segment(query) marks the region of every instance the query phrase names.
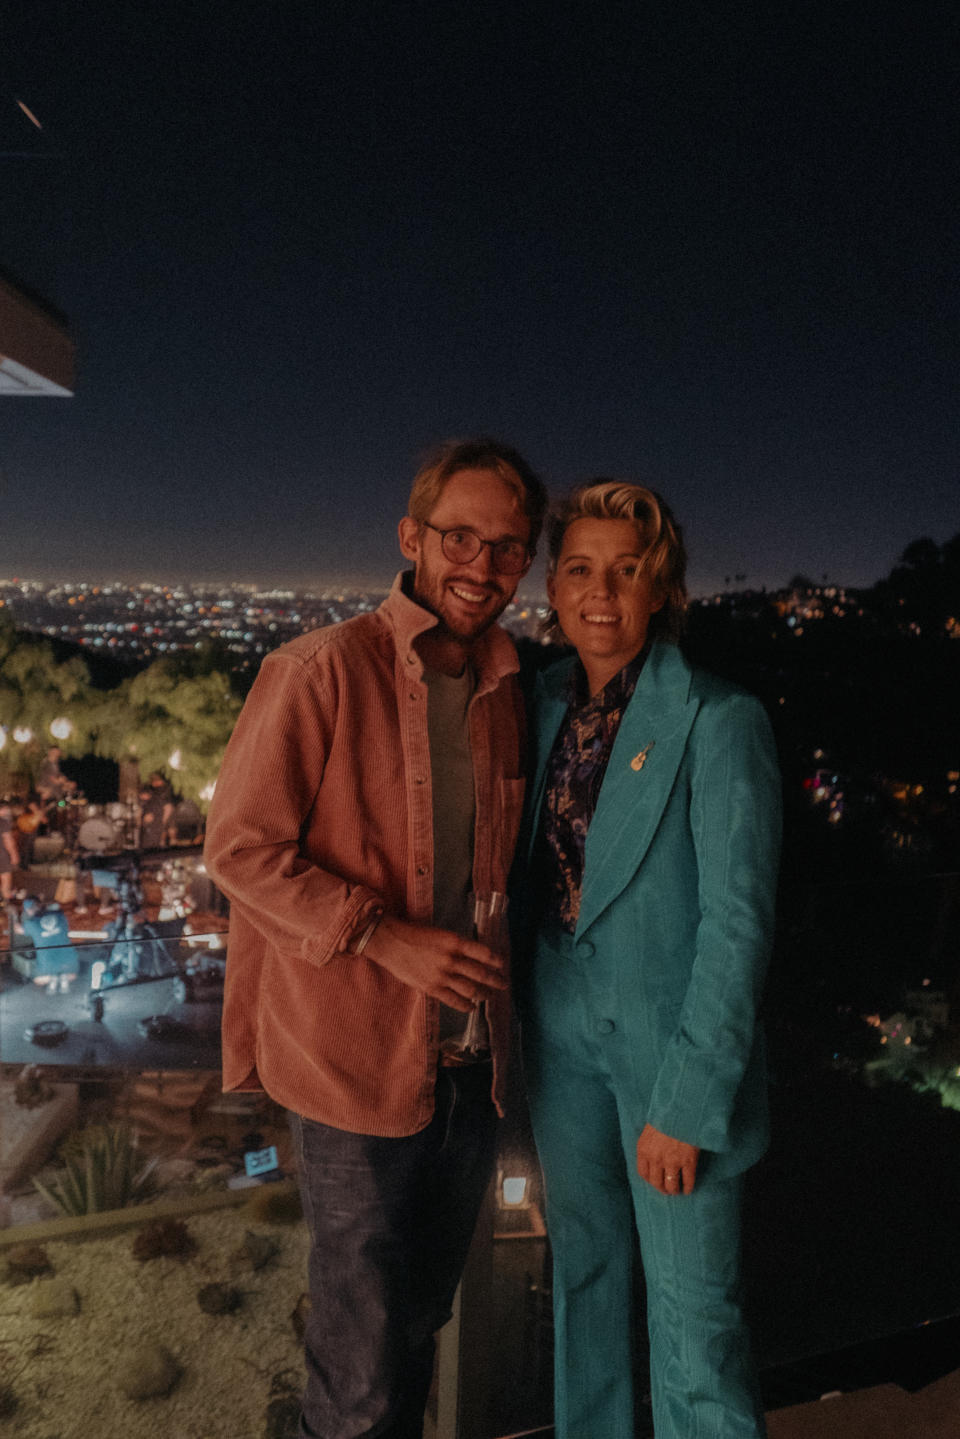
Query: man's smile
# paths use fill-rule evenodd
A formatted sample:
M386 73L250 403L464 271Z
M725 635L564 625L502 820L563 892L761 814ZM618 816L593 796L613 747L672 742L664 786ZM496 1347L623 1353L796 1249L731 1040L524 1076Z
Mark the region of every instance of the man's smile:
M451 583L449 588L456 597L469 604L481 604L490 598L490 592L485 590L479 590L460 583Z

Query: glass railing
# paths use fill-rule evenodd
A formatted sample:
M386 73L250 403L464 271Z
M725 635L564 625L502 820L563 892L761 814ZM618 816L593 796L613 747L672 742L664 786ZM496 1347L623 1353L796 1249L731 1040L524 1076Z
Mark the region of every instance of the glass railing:
M69 913L68 935L50 941L18 911L0 967L0 1136L0 1268L9 1279L0 1310L0 1403L16 1403L24 1435L146 1434L259 1436L272 1413L277 1435L293 1411L302 1369L295 1311L302 1308L306 1236L296 1211L292 1156L283 1112L263 1095L222 1095L217 1063L226 935L211 926L193 934L191 918ZM890 882L786 887L767 1005L774 1135L770 1152L750 1175L745 1216L745 1267L758 1357L770 1407L801 1396L805 1371L812 1389L824 1382L816 1357L928 1325L960 1313L960 1255L954 1242L958 1176L960 1062L953 1009L959 919L956 874ZM493 1182L451 1323L442 1334L426 1433L440 1439L484 1439L539 1431L550 1424L552 1353L550 1260L542 1185L516 1068ZM144 1347L143 1371L164 1351L173 1365L165 1398L143 1403L125 1398L111 1355ZM643 1290L638 1268L636 1349L644 1368ZM231 1426L219 1429L227 1403Z

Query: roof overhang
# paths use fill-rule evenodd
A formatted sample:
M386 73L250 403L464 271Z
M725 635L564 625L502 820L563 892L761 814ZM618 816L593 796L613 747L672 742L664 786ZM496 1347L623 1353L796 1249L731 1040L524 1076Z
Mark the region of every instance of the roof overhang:
M0 276L0 395L39 396L69 396L73 394L75 347L62 324L37 303Z

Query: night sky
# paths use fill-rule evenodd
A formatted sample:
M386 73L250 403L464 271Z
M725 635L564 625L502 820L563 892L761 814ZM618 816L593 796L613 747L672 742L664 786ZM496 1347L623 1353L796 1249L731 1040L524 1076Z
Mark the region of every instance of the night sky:
M420 452L446 435L492 432L521 448L556 493L590 474L633 477L664 491L686 529L695 593L744 575L748 585L784 585L797 571L847 584L873 583L919 534L942 542L960 528L958 362L958 7L950 3L687 3L422 3L313 0L23 0L0 19L0 268L63 311L79 348L75 398L7 399L0 405L0 575L240 579L318 584L338 577L387 582L399 564L394 532Z

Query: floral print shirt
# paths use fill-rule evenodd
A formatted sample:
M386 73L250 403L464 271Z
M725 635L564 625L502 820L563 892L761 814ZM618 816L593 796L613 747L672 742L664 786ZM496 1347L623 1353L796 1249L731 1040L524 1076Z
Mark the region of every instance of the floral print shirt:
M570 705L547 763L539 847L540 873L547 883L542 917L557 922L571 934L575 929L580 907L586 834L597 804L603 778L624 711L635 689L646 655L646 648L613 677L594 698L589 695L584 669L578 664L571 683Z

